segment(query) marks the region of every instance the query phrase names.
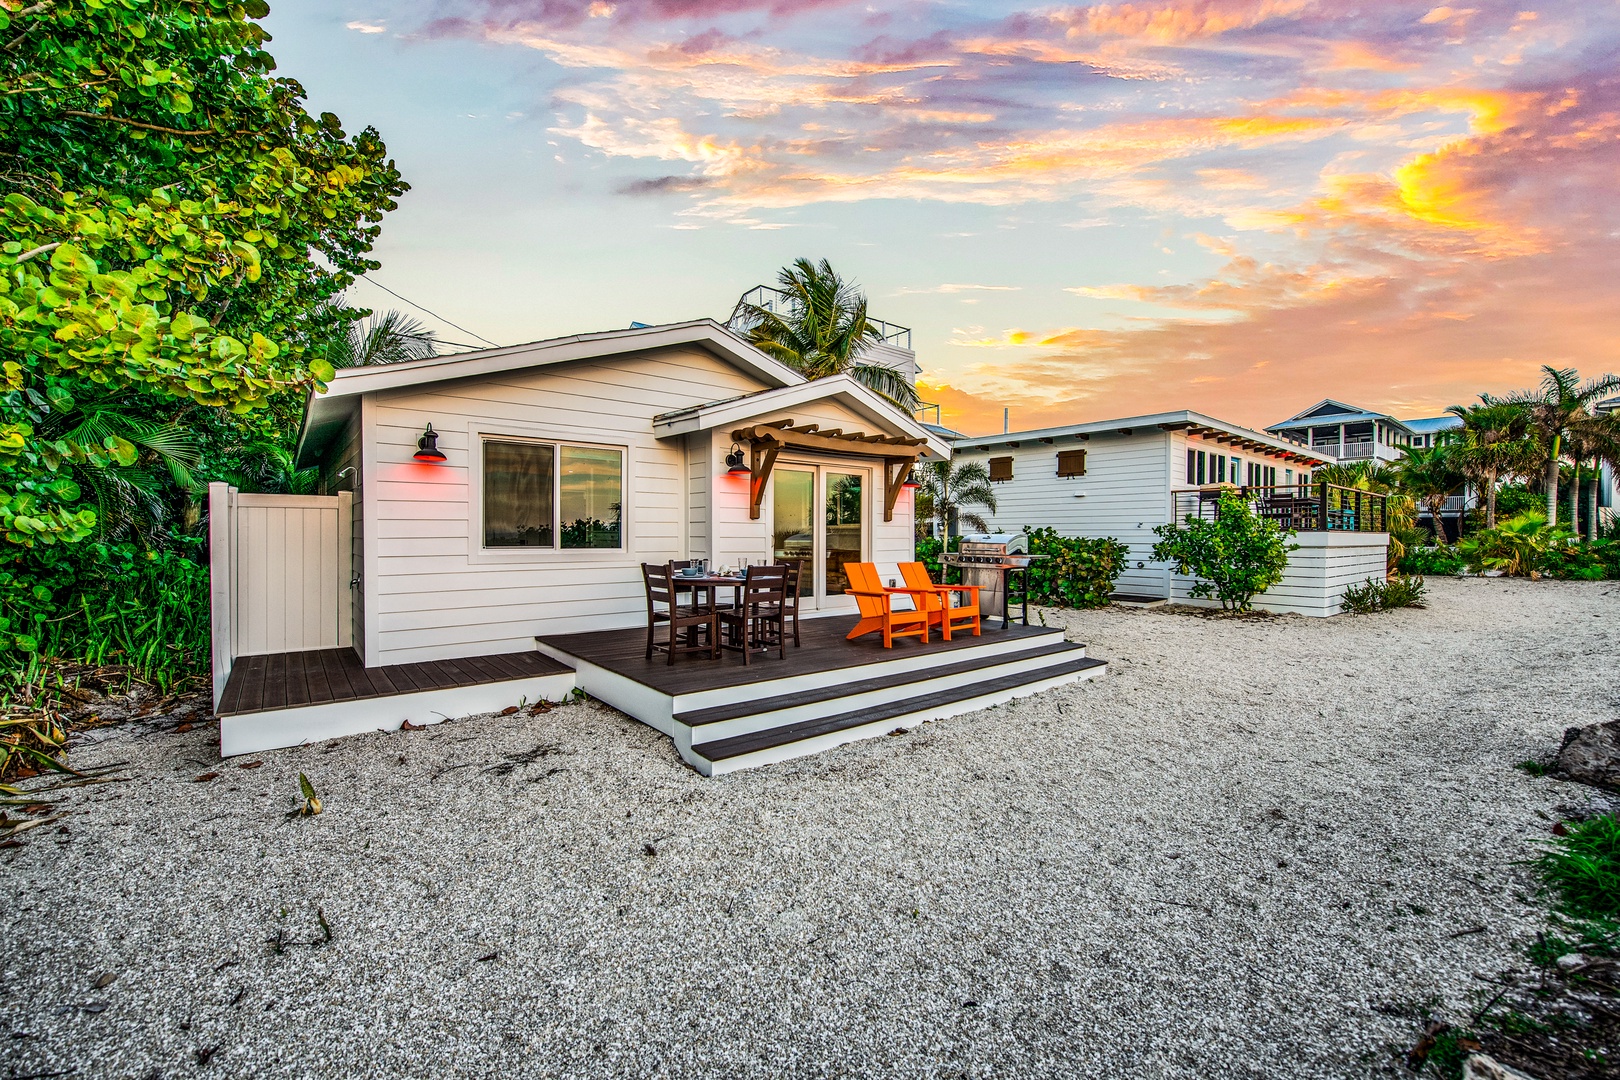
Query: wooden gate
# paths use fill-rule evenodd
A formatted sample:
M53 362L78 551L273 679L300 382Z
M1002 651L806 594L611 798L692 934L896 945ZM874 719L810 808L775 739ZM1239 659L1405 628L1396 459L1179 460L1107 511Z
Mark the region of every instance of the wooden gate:
M213 658L216 704L236 657L348 647L352 645L352 493L343 491L334 496L246 495L223 483L210 484L211 591L213 623Z

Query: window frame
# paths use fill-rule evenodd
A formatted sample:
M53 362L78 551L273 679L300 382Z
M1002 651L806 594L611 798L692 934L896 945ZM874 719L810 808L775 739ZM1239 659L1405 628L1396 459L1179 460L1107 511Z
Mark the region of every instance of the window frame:
M468 553L470 562L492 564L523 563L551 563L563 561L620 561L629 553L631 522L629 491L630 445L622 443L565 437L519 425L503 424L498 430L472 425L469 432L470 457L468 483ZM553 542L551 546L489 546L485 544L485 444L491 442L520 443L551 446L553 453L552 498L552 520ZM563 451L565 447L611 451L619 453L620 514L619 543L614 547L562 547L562 483Z

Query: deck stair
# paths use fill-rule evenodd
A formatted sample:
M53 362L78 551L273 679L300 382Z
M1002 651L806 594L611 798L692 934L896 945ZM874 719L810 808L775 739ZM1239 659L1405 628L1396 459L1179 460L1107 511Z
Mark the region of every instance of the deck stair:
M669 734L682 757L702 774L714 775L810 755L842 744L980 709L1105 673L1105 662L1087 657L1084 646L1066 642L1061 630L1015 626L974 637L959 635L950 643L897 642L893 649L842 640L848 619L818 619L805 622L803 647L789 648L786 662L764 657L745 667L733 654L721 663L644 661L642 632L613 631L539 639L539 651L573 668L581 690Z

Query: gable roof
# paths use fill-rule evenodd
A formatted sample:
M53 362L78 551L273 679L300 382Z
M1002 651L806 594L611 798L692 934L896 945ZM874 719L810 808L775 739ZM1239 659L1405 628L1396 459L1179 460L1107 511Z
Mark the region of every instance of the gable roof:
M683 345L696 345L775 388L806 382L802 375L752 346L712 319L701 320L576 335L385 365L349 368L338 371L324 394L311 394L306 402L295 459L298 469L311 466L353 413L364 393L429 384L519 370L532 370L568 362Z
M997 445L1079 435L1102 434L1123 429L1161 428L1167 430L1205 428L1250 443L1277 457L1301 459L1320 465L1331 463L1333 458L1317 454L1297 444L1214 418L1192 410L1170 412L985 436L963 436L952 440L955 447L962 452L985 452Z
M1412 432L1405 422L1389 414L1370 411L1333 399L1326 399L1283 421L1267 426L1266 431L1272 432L1305 428L1326 421L1336 424L1381 421Z
M816 402L835 401L845 406L869 423L890 433L904 435L922 442L929 456L944 459L951 457L950 443L928 427L903 412L870 389L846 374L742 395L660 414L653 418L654 434L661 438L708 430L746 421L772 418L777 414Z

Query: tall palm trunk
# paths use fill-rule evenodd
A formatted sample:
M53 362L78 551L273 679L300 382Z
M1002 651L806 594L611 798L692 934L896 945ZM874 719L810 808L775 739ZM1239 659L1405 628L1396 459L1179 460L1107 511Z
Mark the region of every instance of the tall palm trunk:
M1442 513L1448 496L1443 493L1425 496L1435 526L1436 544L1442 547L1448 543Z
M1546 519L1549 525L1556 525L1557 513L1557 501L1559 485L1559 472L1561 452L1561 436L1554 435L1545 474L1545 501Z
M1584 483L1586 514L1586 539L1591 542L1595 542L1598 538L1598 495L1600 484L1600 474L1589 477Z
M1490 530L1496 526L1497 488L1497 470L1493 467L1486 472L1486 516L1485 527Z

